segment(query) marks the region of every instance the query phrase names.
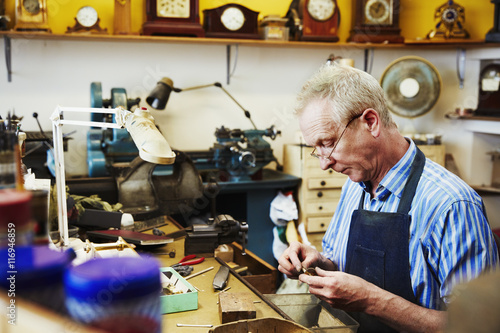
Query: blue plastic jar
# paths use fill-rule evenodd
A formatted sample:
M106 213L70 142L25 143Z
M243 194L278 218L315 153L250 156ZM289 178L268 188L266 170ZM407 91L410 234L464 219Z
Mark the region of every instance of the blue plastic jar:
M66 297L66 306L69 314L74 320L115 333L140 333L144 332L153 333L160 333L162 329L161 320L161 286L159 266L158 262L151 258L120 257L122 258L105 258L88 261L67 271L64 278Z
M75 252L71 249L60 251L53 250L44 245L38 246L21 246L5 247L0 249L0 286L5 289L11 302L18 296L34 302L60 313L65 313L63 280L63 276L66 269L71 266L71 262L75 257Z

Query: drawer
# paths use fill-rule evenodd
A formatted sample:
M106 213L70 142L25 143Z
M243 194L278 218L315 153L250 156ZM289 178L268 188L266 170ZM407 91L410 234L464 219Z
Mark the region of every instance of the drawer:
M304 196L305 199L309 201L310 200L316 200L320 199L325 200L331 200L338 201L340 198L341 193L341 189L322 189L320 190L309 190L305 191Z
M318 166L306 168L304 170L303 176L309 178L309 177L322 178L331 178L329 177L337 178L341 178L345 180L347 179L347 176L340 173L338 173L331 169L325 170L323 170Z
M307 232L325 232L327 229L332 218L332 216L326 216L322 217L311 217L307 218Z
M315 201L313 202L309 202L305 203L305 214L308 215L333 215L338 204L338 202L324 201Z
M321 189L340 188L344 185L345 181L345 178L335 177L324 177L320 178L311 178L307 179L307 188L311 190L312 189Z

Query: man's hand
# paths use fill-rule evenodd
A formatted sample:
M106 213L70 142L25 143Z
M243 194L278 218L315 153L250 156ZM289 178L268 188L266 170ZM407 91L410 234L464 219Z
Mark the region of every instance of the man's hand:
M374 293L379 288L363 279L359 277L342 272L336 271L327 271L320 268L316 268L316 272L317 276L311 276L304 274L300 275L299 280L309 285L309 291L332 306L347 311L356 311L365 312L367 307L367 303L370 293Z
M336 266L333 262L323 256L314 248L298 242L292 242L289 247L284 252L278 261L279 265L278 270L290 278L297 278L302 272L302 267L306 268L313 267L320 267L327 270L335 270Z
M300 281L308 284L310 293L315 295L329 304L333 307L348 311L364 312L377 318L398 331L411 332L438 332L444 329L446 321L446 313L443 311L431 310L410 302L400 297L380 288L373 284L359 277L339 271L328 271L320 268L316 268L317 276L310 276L302 273L299 278Z

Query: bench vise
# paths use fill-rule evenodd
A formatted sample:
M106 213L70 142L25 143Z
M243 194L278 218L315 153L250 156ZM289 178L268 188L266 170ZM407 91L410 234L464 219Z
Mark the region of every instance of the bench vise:
M186 229L185 245L184 249L185 255L196 254L202 254L206 256L213 256L215 250L219 245L231 243L235 241L239 241L243 248L242 253L245 254L245 246L247 238L248 228L248 224L245 222L241 222L234 220L230 215L222 214L214 218L209 218L208 224L194 224L190 227Z

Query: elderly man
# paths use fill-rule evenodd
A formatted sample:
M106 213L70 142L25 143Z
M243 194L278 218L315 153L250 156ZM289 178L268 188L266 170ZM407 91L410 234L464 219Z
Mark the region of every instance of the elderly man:
M336 65L325 65L304 86L298 97L297 112L302 133L307 144L315 148L311 156L318 158L322 170L332 169L349 177L343 188L339 204L323 240L323 253L297 242L291 244L279 260L279 271L308 284L310 292L333 306L350 312L360 323L359 332L427 332L443 330L446 319L445 311L455 285L474 278L498 265L498 252L480 196L458 177L426 158L413 142L400 134L387 109L383 91L378 82L369 74L351 67ZM313 267L317 276L301 274L303 269Z

